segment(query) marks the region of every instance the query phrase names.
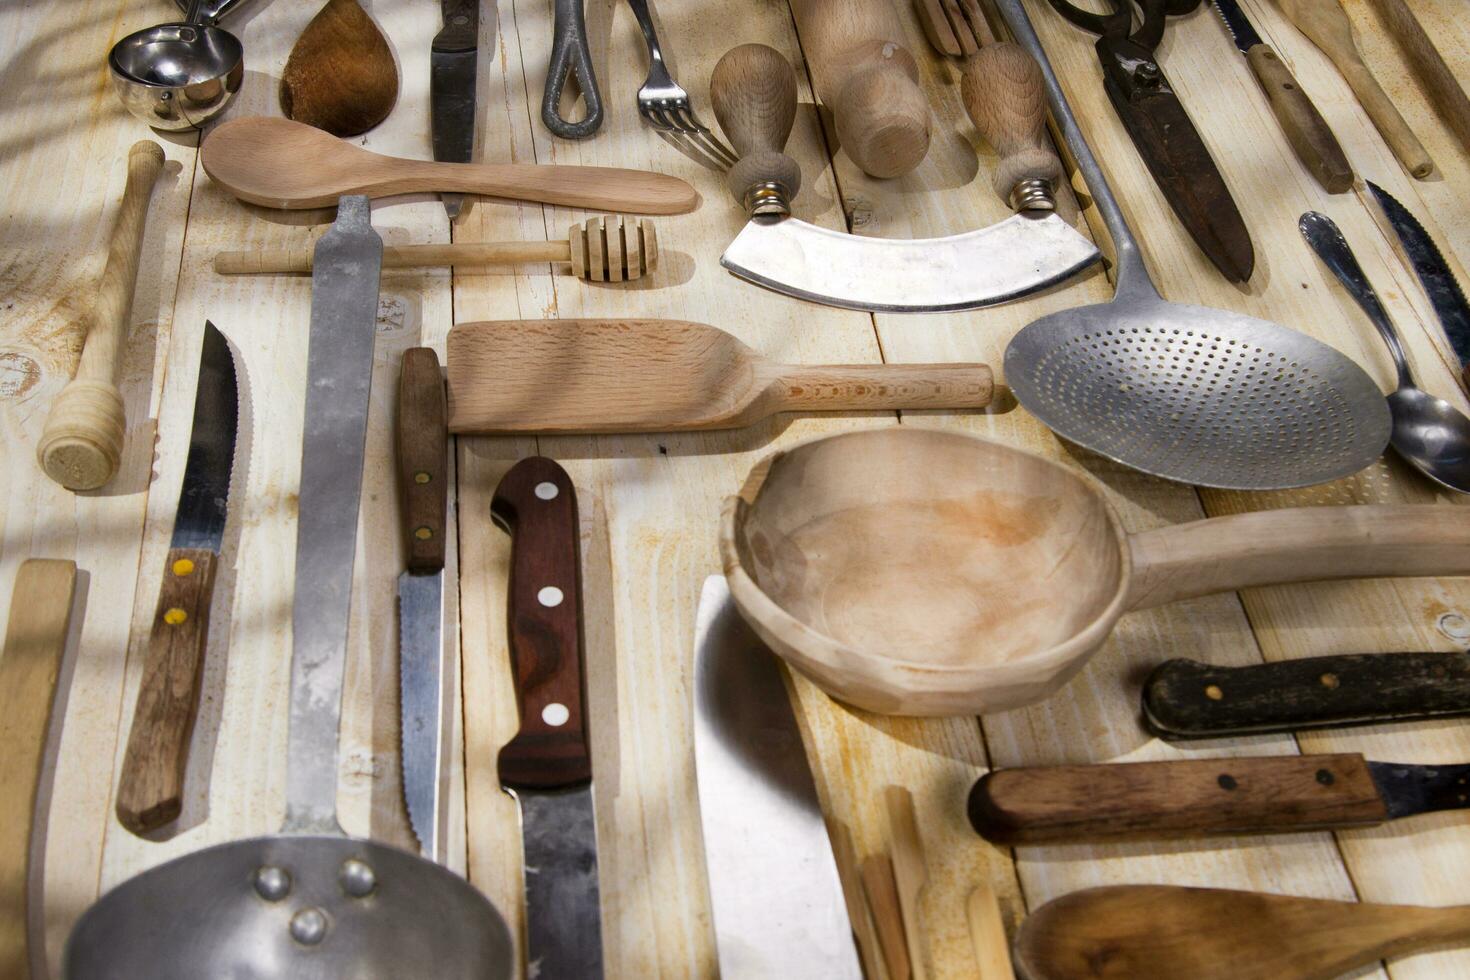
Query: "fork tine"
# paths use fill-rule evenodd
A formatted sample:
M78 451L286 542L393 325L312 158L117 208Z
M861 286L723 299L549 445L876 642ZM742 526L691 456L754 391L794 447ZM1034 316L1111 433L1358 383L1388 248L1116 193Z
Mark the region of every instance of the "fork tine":
M678 151L706 168L718 172L726 172L730 166L715 156L703 145L693 142L690 135L676 130L657 130L658 135Z
M706 129L702 129L690 134L690 139L706 149L706 151L726 169L734 165L739 159L735 153Z
M639 99L639 110L644 119L657 130L665 132L676 129L663 115L657 104Z

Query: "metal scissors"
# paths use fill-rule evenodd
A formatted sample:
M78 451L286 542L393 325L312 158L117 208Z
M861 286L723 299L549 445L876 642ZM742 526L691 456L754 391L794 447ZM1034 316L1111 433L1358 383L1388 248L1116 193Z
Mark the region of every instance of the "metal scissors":
M1174 212L1198 246L1227 279L1240 283L1249 279L1254 265L1254 253L1248 230L1218 168L1154 55L1164 33L1166 16L1187 13L1197 6L1200 0L1107 0L1112 12L1096 13L1082 10L1066 0L1049 0L1053 8L1070 22L1099 36L1095 47L1103 72L1105 91L1134 144ZM1143 21L1136 31L1133 27L1135 2L1143 9Z

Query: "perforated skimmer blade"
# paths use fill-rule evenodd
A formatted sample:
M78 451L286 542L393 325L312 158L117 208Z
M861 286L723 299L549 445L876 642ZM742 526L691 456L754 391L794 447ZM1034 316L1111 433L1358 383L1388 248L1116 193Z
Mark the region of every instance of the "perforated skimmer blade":
M1222 489L1262 490L1304 487L1350 475L1376 461L1388 443L1392 420L1385 398L1369 376L1351 360L1326 344L1269 322L1220 310L1157 302L1138 304L1105 304L1064 311L1040 319L1016 334L1004 359L1006 380L1023 406L1062 437L1130 467L1171 480Z

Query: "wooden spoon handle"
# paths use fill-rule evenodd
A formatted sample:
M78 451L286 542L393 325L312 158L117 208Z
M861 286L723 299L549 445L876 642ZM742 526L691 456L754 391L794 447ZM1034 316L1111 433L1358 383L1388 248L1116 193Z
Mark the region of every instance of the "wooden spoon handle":
M1129 609L1147 608L1181 599L1263 585L1347 578L1458 575L1470 574L1470 523L1459 508L1447 505L1366 505L1343 507L1295 508L1228 516L1167 527L1130 536L1133 571L1127 603Z
M1009 845L1123 838L1165 838L1220 834L1245 834L1372 825L1387 820L1389 814L1362 756L1342 754L999 769L980 778L972 788L967 807L972 825L985 839Z
M366 193L374 197L409 193L449 191L592 210L664 215L690 212L698 206L699 195L685 180L656 172L619 168L562 165L445 163L425 161L405 161L402 173L344 193ZM298 203L297 207L325 206ZM334 193L327 204L337 199Z
M990 403L993 393L993 374L988 365L975 363L898 364L811 366L783 365L778 370L776 411L819 411L830 412L899 409L941 409L982 408Z
M146 139L135 144L128 154L126 185L99 286L76 375L54 399L38 447L38 458L46 474L60 485L74 491L95 489L110 481L119 466L126 424L124 406L116 384L127 335L149 200L166 158L158 143Z

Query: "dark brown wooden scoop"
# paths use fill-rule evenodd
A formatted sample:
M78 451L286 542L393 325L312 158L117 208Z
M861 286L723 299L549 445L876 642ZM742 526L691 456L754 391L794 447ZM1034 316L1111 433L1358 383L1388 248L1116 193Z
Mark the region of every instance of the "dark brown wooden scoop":
M1024 921L1016 937L1014 954L1019 976L1028 980L1327 980L1380 959L1470 938L1470 907L1435 908L1342 902L1230 890L1163 886L1114 886L1081 890L1045 904Z
M399 84L397 67L385 37L356 0L329 0L312 20L293 47L284 71L280 91L281 107L286 117L324 130L340 137L356 136L374 127L388 115L396 100Z

